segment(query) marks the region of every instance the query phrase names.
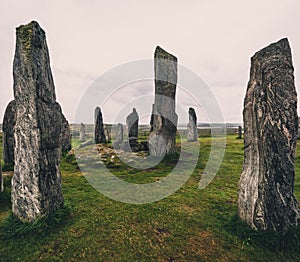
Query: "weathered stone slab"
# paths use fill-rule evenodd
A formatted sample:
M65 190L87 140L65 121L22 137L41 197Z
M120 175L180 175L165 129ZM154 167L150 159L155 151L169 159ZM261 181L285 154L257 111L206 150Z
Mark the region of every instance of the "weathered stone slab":
M102 113L100 108L98 107L96 107L95 112L95 130L94 135L95 139L95 143L98 144L102 143L106 143L106 138L103 121Z
M72 149L71 142L71 132L69 124L67 120L63 114L62 115L61 117L62 121L62 154L66 154L67 153Z
M138 137L138 125L139 117L135 108L134 107L132 113L129 114L126 119L126 122L128 130L128 138L134 137Z
M162 157L160 156L171 154L176 152L175 144L176 146L177 115L175 112L175 101L177 78L177 58L164 50L158 46L155 51L155 63L154 67L155 73L155 101L152 108L151 125L151 132L148 139L150 154L153 156Z
M5 164L10 166L14 165L14 148L15 144L14 133L14 129L16 121L16 104L15 100L12 100L7 106L5 112L3 122L3 128L2 126L3 132L3 157Z
M188 112L189 116L189 121L187 127L187 141L189 142L193 142L198 140L197 120L197 117L194 108L190 107Z
M15 216L24 221L31 221L42 215L54 212L63 205L63 200L60 169L59 171L59 165L61 153L62 133L62 115L60 106L56 101L54 84L50 66L50 62L45 33L40 27L37 22L31 22L30 24L18 27L16 33L16 48L13 66L14 78L14 94L16 105L15 142L15 162L14 175L12 181L12 210Z
M82 122L80 125L79 137L79 141L81 142L85 142L86 140L87 135L86 132L86 128L84 124Z
M285 231L292 226L299 225L299 211L294 194L294 168L297 131L297 97L295 88L291 50L287 39L283 39L256 53L251 60L251 72L244 103L244 142L245 146L243 170L239 185L238 213L241 219L254 229L265 230Z

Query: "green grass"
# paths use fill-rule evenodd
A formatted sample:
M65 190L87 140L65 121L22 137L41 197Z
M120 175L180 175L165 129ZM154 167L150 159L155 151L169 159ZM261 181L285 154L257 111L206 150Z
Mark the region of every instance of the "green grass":
M243 140L239 140L234 136L228 136L225 156L222 165L213 181L203 190L198 190L198 184L209 154L210 144L210 137L201 138L200 156L196 169L186 184L174 194L160 201L150 204L139 205L125 204L108 199L89 185L78 169L74 157L69 155L62 160L61 167L63 178L63 187L65 202L65 207L53 215L39 219L33 224L23 224L13 218L10 211L10 176L5 176L5 192L0 194L0 261L157 261L300 261L300 232L299 228L292 229L284 235L277 234L270 232L259 233L250 229L237 219L237 195L238 183L242 168L243 154ZM112 172L125 180L137 183L144 183L156 180L166 175L171 169L170 159L166 159L156 167L145 172L126 167L122 164ZM296 165L295 196L300 200L300 157L297 152Z

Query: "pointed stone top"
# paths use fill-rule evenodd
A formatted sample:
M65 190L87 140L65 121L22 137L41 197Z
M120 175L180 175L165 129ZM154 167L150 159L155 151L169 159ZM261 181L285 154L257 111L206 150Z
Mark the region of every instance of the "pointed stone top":
M173 55L169 53L163 49L159 46L157 46L155 50L154 58L163 59L171 60L172 61L176 61L177 63L177 58Z
M101 112L101 109L98 105L95 109L95 113L98 112L96 113Z
M191 112L195 112L194 108L192 107L190 107L189 110Z
M274 57L279 56L286 55L291 56L291 50L288 39L287 38L283 38L277 42L273 43L257 52L255 54L252 58L253 59L262 58L266 58L274 56Z
M43 43L45 40L45 32L36 21L33 21L29 23L30 24L18 26L16 30L17 38L18 39L19 39L22 44L22 47L29 52L33 47L36 48L43 48Z
M49 53L46 40L46 35L44 31L37 22L34 21L26 25L19 26L16 30L16 48L13 66L14 74L14 93L16 101L24 100L24 102L32 101L36 99L40 99L46 102L55 103L56 98L55 93L55 88L50 65ZM25 86L24 83L28 83Z
M31 22L25 25L20 25L17 29L16 28L17 32L21 32L21 33L26 31L39 30L40 30L45 33L43 29L42 29L37 21L31 21Z

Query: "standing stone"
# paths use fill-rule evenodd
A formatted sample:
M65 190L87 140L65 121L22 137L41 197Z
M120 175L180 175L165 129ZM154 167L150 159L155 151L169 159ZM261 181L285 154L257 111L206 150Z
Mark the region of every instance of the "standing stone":
M151 132L148 139L150 155L160 157L166 154L171 154L176 152L175 144L176 146L177 115L175 112L175 101L177 78L177 58L164 50L158 46L155 51L155 56L154 54L155 62L154 66L155 74L155 101L152 108L151 125Z
M12 181L12 210L14 215L24 221L32 221L41 216L47 214L54 212L63 205L63 198L59 165L61 153L62 131L61 107L56 101L55 92L55 88L51 71L48 49L45 34L37 22L31 22L30 24L18 27L16 31L16 50L13 65L14 87L14 94L16 105L15 144L15 162L14 175Z
M0 162L0 192L3 192L4 190L4 184L2 175L2 171L1 160Z
M189 121L187 127L187 141L189 142L193 142L198 140L197 120L197 117L195 111L192 107L190 107L188 112L189 116Z
M3 132L3 156L5 164L9 166L13 166L14 164L14 148L15 144L14 133L14 129L16 121L16 104L15 100L12 100L7 106L5 112L3 122L3 128L2 126Z
M100 108L98 107L96 107L95 112L95 128L94 132L95 142L97 144L102 143L106 143L106 138L104 129L102 113Z
M128 130L128 138L131 150L134 152L138 151L139 150L138 139L138 125L139 117L135 108L133 108L133 112L128 115L126 121L127 126Z
M299 222L300 214L294 194L294 167L297 131L297 96L295 90L291 50L287 39L283 39L256 53L251 60L251 72L244 103L244 157L243 170L239 185L238 213L240 218L253 228L261 230L274 230L280 232L287 230L290 226L296 226Z
M79 137L79 141L81 142L85 142L86 140L86 135L87 137L86 133L86 129L85 125L81 122L80 126Z
M120 123L118 123L116 130L116 134L114 144L113 142L113 147L116 149L120 149L120 145L122 144L123 140L123 125Z
M106 142L106 143L110 143L111 141L111 134L110 136L111 132L111 126L109 125L104 125L105 134Z
M72 146L71 145L71 132L69 124L67 120L63 114L61 115L62 121L62 153L63 155L67 153L71 150Z
M242 139L242 126L239 126L238 129L238 137L236 138L241 139Z

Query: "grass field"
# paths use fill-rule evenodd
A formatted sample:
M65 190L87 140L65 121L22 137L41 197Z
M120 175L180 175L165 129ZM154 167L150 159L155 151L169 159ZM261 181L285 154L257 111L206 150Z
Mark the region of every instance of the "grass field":
M87 182L78 169L72 156L68 156L62 160L61 167L63 178L63 188L65 200L65 207L54 215L40 219L32 224L23 224L14 219L11 214L10 193L10 185L11 175L5 175L5 191L0 194L0 261L165 261L300 261L300 230L296 228L291 230L284 235L280 235L270 232L259 233L251 230L237 219L237 195L238 183L242 168L243 154L243 142L232 135L227 138L226 152L222 165L213 181L203 190L198 190L198 184L208 156L210 147L210 137L200 138L200 155L196 169L186 184L174 194L167 198L151 204L137 205L120 203L109 199L98 192L91 186ZM147 172L137 171L121 165L115 172L120 177L131 182L146 183L167 175L171 167L168 161L163 161L158 168ZM297 152L296 167L295 196L300 200L300 156ZM296 151L300 153L300 145Z

